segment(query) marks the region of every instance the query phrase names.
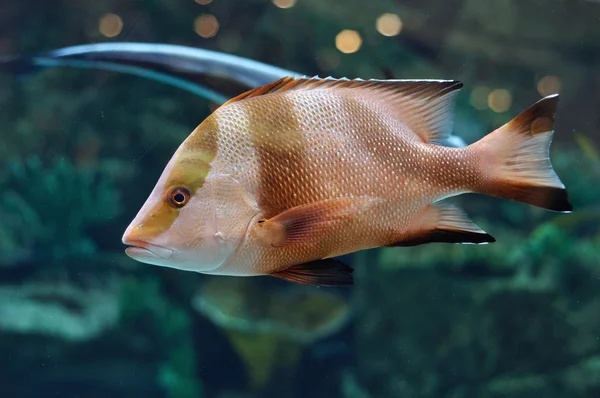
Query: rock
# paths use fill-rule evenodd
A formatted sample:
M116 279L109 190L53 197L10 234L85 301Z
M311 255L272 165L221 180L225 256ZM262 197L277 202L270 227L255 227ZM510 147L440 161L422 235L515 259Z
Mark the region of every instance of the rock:
M119 303L115 288L85 289L64 283L31 283L23 286L0 286L0 331L22 334L50 336L65 340L82 342L93 339L109 328L114 326L119 316Z

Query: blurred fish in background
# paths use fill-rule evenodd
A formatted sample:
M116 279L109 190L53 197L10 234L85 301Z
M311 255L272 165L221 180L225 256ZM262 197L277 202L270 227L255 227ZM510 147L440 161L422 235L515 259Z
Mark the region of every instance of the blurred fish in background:
M21 76L40 71L46 68L64 67L97 69L134 75L154 80L180 88L219 104L249 89L266 84L283 77L298 75L294 72L245 58L210 50L176 45L148 43L127 43L111 42L68 47L32 55L18 54L0 59L0 70Z

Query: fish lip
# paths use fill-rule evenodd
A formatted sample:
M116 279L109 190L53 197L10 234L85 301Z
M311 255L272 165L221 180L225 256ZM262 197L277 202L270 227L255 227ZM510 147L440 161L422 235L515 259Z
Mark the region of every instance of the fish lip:
M132 240L124 239L123 243L129 246L125 251L127 255L133 258L137 254L147 255L150 254L156 257L163 259L167 259L171 258L174 252L173 250L157 245L146 242L139 240Z

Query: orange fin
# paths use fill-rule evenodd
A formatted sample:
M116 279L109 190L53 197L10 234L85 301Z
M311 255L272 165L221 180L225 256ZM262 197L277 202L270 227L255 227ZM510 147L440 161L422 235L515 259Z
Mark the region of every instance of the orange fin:
M245 99L273 93L297 90L332 89L353 89L363 94L371 94L373 97L389 103L397 117L425 142L441 144L446 142L452 130L453 124L453 111L456 94L463 85L460 81L446 80L407 80L349 79L321 78L317 76L311 78L303 77L299 78L291 77L286 77L266 85L248 91L228 101L224 105Z
M550 95L540 100L503 126L488 135L473 145L480 153L483 165L489 169L483 171L485 180L480 188L480 192L495 196L511 199L547 209L562 212L572 212L572 206L569 201L567 191L552 167L549 157L549 148L553 137L556 107L558 102L558 95Z
M302 264L296 265L290 267L272 274L275 277L299 284L318 286L332 286L353 285L352 268L334 259L322 259Z
M495 239L480 228L475 224L457 207L445 201L443 201L427 207L421 215L422 219L421 228L413 233L408 237L388 246L414 246L433 242L480 244L495 242Z
M287 210L268 220L259 220L254 226L252 232L257 239L258 243L266 247L277 247L287 244L307 243L319 238L319 235L331 226L333 222L353 217L367 210L381 200L369 197L356 197L354 198L344 198L327 200L295 207Z

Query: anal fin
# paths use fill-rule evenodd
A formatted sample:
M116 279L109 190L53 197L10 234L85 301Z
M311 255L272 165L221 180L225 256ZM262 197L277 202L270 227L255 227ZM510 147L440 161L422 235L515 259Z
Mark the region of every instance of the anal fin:
M495 238L488 234L471 221L465 213L457 207L446 201L442 201L427 207L422 214L422 222L420 227L403 239L388 246L390 247L403 246L414 246L429 243L439 242L450 243L473 244L482 244L495 242Z
M353 285L353 279L352 275L353 269L346 265L334 259L323 259L292 266L283 270L272 273L275 277L299 284L318 286L334 286Z

